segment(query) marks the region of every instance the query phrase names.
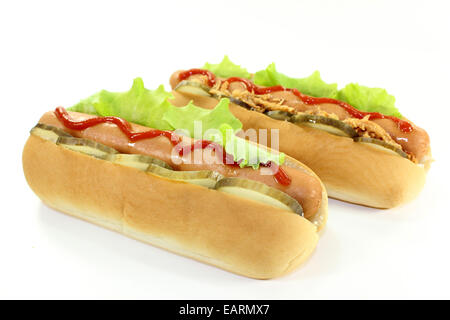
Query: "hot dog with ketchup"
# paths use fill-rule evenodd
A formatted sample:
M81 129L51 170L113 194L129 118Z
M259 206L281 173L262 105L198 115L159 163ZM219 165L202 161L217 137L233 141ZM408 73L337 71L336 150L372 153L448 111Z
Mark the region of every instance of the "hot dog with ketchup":
M273 64L266 69L251 75L244 69L232 64L226 56L221 64L215 65L206 64L204 67L178 71L171 75L170 82L176 98L172 102L177 105L193 99L196 105L209 109L216 103L215 98L229 97L233 103L230 108L234 115L242 121L244 130L248 128L261 129L280 129L280 150L304 163L317 173L324 183L330 196L342 200L379 208L390 208L410 200L417 196L424 184L426 174L431 162L431 153L430 142L427 132L402 116L393 105L394 99L385 90L352 84L338 91L337 86L324 83L317 72L308 78L300 79L290 78L276 71Z
M172 106L166 99L171 96L159 89L153 91L145 89L141 80L136 79L132 89L124 93L100 92L70 109L90 112L86 113L72 111L59 107L44 114L32 130L23 152L23 169L29 185L46 204L58 210L114 230L134 238L236 273L255 278L272 278L290 271L300 264L312 253L318 240L317 231L325 225L327 211L327 197L325 189L318 177L308 168L299 162L280 153L236 137L228 138L234 146L257 150L258 160L248 158L249 152L240 152L221 144L217 140L195 139L178 132L180 123L189 127L187 112L209 129L216 126L238 129L240 125L228 110L228 101L224 100L209 113L191 104L184 109ZM154 125L150 127L130 122L131 121Z

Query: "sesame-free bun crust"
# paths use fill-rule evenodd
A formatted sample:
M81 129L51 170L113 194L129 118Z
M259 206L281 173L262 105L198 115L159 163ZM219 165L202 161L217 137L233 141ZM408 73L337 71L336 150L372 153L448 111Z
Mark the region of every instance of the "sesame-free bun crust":
M301 216L261 203L195 185L168 179L72 151L36 136L31 135L26 143L23 152L23 167L26 179L31 188L48 206L76 217L86 220L136 239L244 276L260 279L267 279L280 276L291 271L307 259L315 249L318 239L317 229L315 225Z
M304 126L299 126L292 123L273 119L263 114L230 103L230 110L243 124L243 130L252 129L279 129L279 151L283 152L305 164L317 174L324 184L330 197L358 204L379 208L391 208L411 200L417 196L425 184L426 171L429 166L429 161L423 165L418 165L409 160L388 151L375 149L363 143L356 143L350 138L338 136L316 129ZM173 91L174 99L170 101L177 106L183 106L192 99L196 105L210 109L217 105L217 99L209 97L183 94ZM269 133L268 145L271 146Z

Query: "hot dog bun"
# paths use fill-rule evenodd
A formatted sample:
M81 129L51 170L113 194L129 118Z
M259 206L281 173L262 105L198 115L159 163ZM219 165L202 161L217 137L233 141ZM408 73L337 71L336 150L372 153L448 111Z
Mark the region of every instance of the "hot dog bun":
M50 207L115 231L136 239L244 276L260 279L267 279L280 276L293 270L310 256L316 246L318 239L317 226L302 216L272 206L192 184L168 179L135 169L110 162L67 149L31 134L23 150L23 167L26 179L33 191ZM326 219L327 205L325 188L321 208L314 218L323 225Z
M325 185L329 196L333 198L377 208L391 208L415 198L423 187L430 160L418 165L409 160L386 151L376 149L362 143L355 143L352 139L331 134L321 130L298 125L285 121L273 119L261 113L249 110L235 104L231 103L230 110L243 124L243 129L279 129L279 150L302 162L310 168L318 175ZM197 95L185 94L173 91L174 98L171 102L175 105L182 106L191 100L198 106L206 108L212 108L218 103L215 98Z

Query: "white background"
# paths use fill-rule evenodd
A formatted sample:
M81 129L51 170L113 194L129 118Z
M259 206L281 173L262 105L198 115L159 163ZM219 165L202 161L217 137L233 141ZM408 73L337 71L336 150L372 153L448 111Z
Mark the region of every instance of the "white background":
M0 2L0 92L2 147L1 165L0 298L77 298L220 299L417 298L449 298L450 238L449 186L448 181L450 108L450 8L447 1L222 1L218 2L189 0L157 2L145 1L60 1ZM365 85L383 87L396 96L398 107L404 115L429 132L435 161L429 173L424 190L415 201L395 209L381 211L330 200L329 221L316 250L308 262L288 276L268 281L247 279L152 247L59 213L44 206L26 185L21 166L21 152L29 131L43 113L60 105L69 106L101 89L116 91L128 90L134 77L141 76L149 89L164 83L168 90L168 78L174 70L202 66L206 61L218 63L225 54L251 71L264 68L274 60L280 71L296 77L306 76L316 69L320 70L325 81L339 83L358 82Z

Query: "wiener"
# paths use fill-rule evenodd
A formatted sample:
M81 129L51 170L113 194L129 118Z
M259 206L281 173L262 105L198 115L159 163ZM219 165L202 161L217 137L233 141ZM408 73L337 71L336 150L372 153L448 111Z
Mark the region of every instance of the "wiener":
M172 74L170 81L175 98L171 102L176 105L183 105L186 101L193 100L196 105L206 108L212 108L217 102L218 98L229 97L232 102L230 110L243 124L243 129L279 129L280 134L279 149L310 167L322 180L330 197L358 204L379 208L390 208L415 198L424 185L426 174L432 160L429 136L426 131L405 118L386 115L379 112L364 112L343 101L331 98L307 96L297 89L278 85L269 87L253 84L251 75L248 79L234 76L220 77L205 69L190 69L178 71Z
M44 114L33 129L23 151L23 168L27 182L44 203L57 210L119 232L125 235L188 257L249 277L263 279L277 277L293 270L310 256L317 244L319 230L324 226L327 216L327 194L321 181L307 166L287 156L281 165L253 167L241 167L235 162L224 161L229 155L223 147L209 148L213 143L193 139L170 130L161 130L138 125L114 116L107 117L68 111L60 107ZM193 162L198 153L201 161ZM260 174L263 169L268 169L270 173Z

